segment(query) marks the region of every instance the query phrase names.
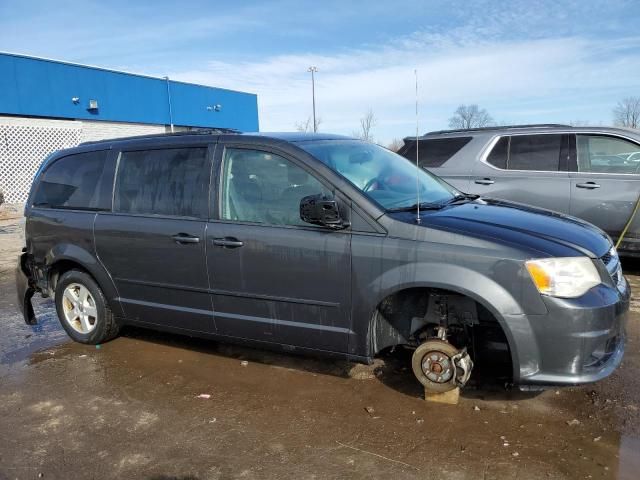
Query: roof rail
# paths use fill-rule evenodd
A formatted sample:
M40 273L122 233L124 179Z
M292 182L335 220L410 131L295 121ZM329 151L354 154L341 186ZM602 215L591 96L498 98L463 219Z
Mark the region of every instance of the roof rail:
M82 142L80 145L89 145L114 141L149 139L165 137L200 135L210 135L233 134L237 134L242 133L237 130L228 128L199 128L197 129L180 131L174 132L133 136L99 140Z
M541 128L569 128L572 126L563 124L545 123L547 124L534 124L512 125L495 126L485 127L472 128L468 129L457 129L445 130L431 131L422 136L436 134L459 133L469 132L486 131L494 130L511 129Z

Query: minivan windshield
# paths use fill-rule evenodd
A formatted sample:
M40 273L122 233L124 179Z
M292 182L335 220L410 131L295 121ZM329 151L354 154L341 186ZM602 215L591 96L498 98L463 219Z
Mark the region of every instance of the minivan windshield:
M460 195L460 192L437 177L420 168L405 158L377 145L357 140L320 140L309 142L301 142L296 144L348 180L370 198L387 210L400 210L417 206L419 191L419 201L421 206L436 206L443 205Z

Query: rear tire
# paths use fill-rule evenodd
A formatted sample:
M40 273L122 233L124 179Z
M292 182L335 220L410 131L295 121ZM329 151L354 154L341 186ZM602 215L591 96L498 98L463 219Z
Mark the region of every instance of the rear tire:
M55 304L60 323L70 337L77 342L87 344L96 344L103 343L117 336L119 327L101 289L88 273L78 270L69 270L59 277L55 291Z

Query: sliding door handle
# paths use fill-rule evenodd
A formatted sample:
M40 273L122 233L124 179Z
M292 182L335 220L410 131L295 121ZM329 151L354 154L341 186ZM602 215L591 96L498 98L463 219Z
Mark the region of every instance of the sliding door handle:
M196 244L200 242L200 238L198 237L183 233L179 233L179 234L174 235L171 237L176 243L181 244Z
M220 246L226 248L236 248L241 247L245 244L236 238L232 237L225 237L223 238L217 238L213 239L213 245Z

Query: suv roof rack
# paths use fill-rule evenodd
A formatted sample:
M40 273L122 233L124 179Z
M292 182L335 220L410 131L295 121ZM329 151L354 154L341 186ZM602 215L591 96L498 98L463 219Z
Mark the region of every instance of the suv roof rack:
M459 133L469 132L486 131L494 130L511 129L541 128L570 128L570 125L549 123L543 124L534 124L512 125L496 126L486 127L482 127L466 129L461 129L441 130L428 132L422 136L436 134Z
M141 139L179 136L200 135L209 135L232 134L240 134L241 132L235 129L225 128L199 128L197 129L180 131L167 133L151 134L135 136L121 137L110 139L98 140L82 142L78 145L89 145L107 142L134 139Z

